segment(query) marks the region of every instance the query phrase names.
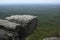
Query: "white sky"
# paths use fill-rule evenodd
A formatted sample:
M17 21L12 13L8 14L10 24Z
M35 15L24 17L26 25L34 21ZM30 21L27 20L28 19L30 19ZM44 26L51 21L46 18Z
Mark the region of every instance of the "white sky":
M27 3L60 3L60 0L0 0L0 4L16 4Z

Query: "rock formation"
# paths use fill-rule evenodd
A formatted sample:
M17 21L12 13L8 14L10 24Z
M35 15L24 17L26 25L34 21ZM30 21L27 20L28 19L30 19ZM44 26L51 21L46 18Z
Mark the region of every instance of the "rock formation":
M1 35L1 38L2 36L5 37L6 34L9 37L13 38L13 39L16 39L14 37L20 37L21 38L23 36L24 37L25 30L24 30L25 28L21 26L20 24L14 23L13 22L10 22L5 20L0 19L0 32L1 32L1 34L0 35ZM5 34L2 33L5 33ZM4 30L2 31L2 30ZM3 32L4 31L4 32ZM2 35L1 34L2 34ZM4 36L3 35L4 35ZM20 36L19 36L20 35Z
M14 22L20 24L24 27L26 31L25 30L26 36L27 36L31 34L37 26L37 16L27 15L14 15L12 16L4 18L9 21Z
M37 25L37 16L27 15L12 15L14 16L6 17L5 20L0 19L0 39L3 40L26 40L26 37L32 34L32 32L36 29Z

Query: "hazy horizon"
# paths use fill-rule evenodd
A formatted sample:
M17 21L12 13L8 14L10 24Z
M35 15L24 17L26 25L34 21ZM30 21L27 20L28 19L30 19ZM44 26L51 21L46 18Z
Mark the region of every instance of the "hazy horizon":
M60 0L0 0L0 4L60 4Z

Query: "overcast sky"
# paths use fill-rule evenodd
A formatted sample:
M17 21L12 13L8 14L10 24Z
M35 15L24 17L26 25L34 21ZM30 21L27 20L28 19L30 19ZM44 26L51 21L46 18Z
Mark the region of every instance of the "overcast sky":
M19 4L30 3L60 3L60 0L0 0L0 4Z

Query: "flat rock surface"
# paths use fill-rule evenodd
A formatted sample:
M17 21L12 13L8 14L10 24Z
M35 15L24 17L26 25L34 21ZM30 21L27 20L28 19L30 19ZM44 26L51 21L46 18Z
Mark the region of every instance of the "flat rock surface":
M31 20L32 20L38 16L26 15L13 15L9 17L4 18L11 21L15 20L16 22L16 20L20 22L21 24L21 22L26 23L27 23Z

